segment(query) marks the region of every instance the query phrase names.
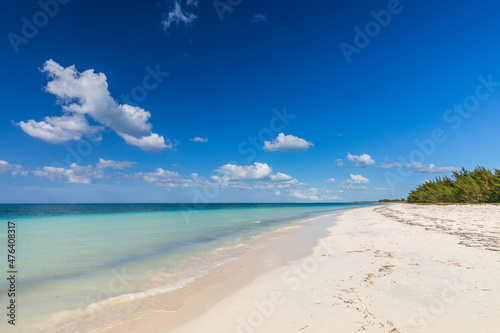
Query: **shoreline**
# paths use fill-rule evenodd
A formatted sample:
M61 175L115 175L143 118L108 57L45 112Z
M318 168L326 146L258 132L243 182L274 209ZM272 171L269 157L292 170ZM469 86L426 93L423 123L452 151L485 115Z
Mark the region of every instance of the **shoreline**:
M440 206L427 207L403 204L349 210L343 213L334 226L328 228L329 235L321 240L310 255L260 275L242 289L218 302L208 311L172 332L233 332L240 333L263 332L356 332L360 331L383 332L479 332L494 333L500 326L500 262L498 255L500 236L500 221L494 217L500 215L500 206L455 206L444 209ZM322 241L332 247L320 246Z
M206 311L217 302L228 296L252 282L255 277L279 266L285 265L290 261L307 255L316 244L319 239L327 235L327 227L331 226L334 215L338 217L347 208L329 213L307 218L289 225L259 235L248 244L249 248L243 255L223 263L206 274L176 290L149 296L139 299L131 299L130 295L123 295L119 297L123 301L109 306L105 303L104 314L92 313L92 315L81 317L76 320L56 322L48 328L37 331L47 333L69 330L77 332L122 332L126 331L149 332L169 332L173 329L192 320ZM272 254L263 266L260 259L268 252ZM301 246L290 246L290 240L300 242ZM121 317L120 323L116 321L116 317ZM95 322L100 323L96 328Z
M175 292L152 297L145 303L136 303L134 316L122 316L120 323L112 324L98 321L98 328L87 329L83 326L72 326L74 332L177 332L181 333L204 332L228 332L245 333L262 332L285 333L297 331L304 332L354 332L361 331L384 332L477 332L494 333L500 326L500 219L495 219L500 213L500 206L440 206L401 204L391 204L349 209L303 221L267 234L256 241L253 248L239 258L220 266L198 280ZM167 312L166 305L180 300L177 310ZM154 305L156 310L141 311L141 304Z

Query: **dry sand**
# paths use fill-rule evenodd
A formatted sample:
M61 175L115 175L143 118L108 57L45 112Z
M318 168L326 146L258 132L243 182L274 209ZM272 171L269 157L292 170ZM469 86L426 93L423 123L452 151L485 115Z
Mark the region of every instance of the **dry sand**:
M424 206L398 204L379 207L364 208L347 211L338 220L338 225L329 228L330 236L323 239L310 255L258 276L252 282L218 302L200 316L177 328L172 332L305 332L486 332L491 333L500 331L500 206L483 205L473 206Z

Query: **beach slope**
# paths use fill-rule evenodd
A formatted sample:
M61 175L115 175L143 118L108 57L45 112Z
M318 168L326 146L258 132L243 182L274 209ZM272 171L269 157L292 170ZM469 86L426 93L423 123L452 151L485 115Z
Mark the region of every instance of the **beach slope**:
M250 283L218 302L200 316L177 328L175 332L345 332L500 332L500 206L486 205L445 206L397 204L350 210L342 214L335 225L329 228L330 235L320 241L308 256L258 276Z

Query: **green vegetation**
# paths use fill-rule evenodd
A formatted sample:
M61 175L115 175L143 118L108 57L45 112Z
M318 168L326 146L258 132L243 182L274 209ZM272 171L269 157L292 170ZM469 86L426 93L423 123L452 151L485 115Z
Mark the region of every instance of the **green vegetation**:
M400 199L382 199L377 202L379 203L402 203L406 202L406 199L402 198Z
M446 177L437 177L434 181L426 182L410 192L407 201L410 203L500 203L500 170L496 169L494 173L482 167L478 167L473 171L468 171L464 169L453 172L452 178Z

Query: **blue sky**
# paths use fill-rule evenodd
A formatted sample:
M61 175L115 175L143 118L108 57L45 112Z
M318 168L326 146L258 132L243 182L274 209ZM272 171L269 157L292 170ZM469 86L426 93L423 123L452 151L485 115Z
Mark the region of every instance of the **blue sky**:
M5 4L0 25L4 38L0 45L3 62L1 69L3 105L0 117L0 202L291 202L372 200L406 197L408 191L427 179L450 174L455 168L500 168L499 142L500 100L500 58L498 4L491 0L478 5L468 1L385 1L357 2L212 1L178 0L129 2L111 1L12 1Z

